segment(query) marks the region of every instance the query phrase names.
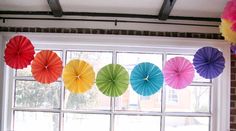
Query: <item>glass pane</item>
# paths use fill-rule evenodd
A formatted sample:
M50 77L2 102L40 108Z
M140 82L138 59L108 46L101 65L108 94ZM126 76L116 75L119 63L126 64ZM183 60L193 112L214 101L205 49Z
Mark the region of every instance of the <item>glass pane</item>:
M93 88L87 92L82 94L75 94L71 93L67 90L66 89L65 98L65 108L70 109L94 109L109 110L110 108L110 97L108 97L102 94L97 88L95 84L94 84ZM81 59L86 61L92 65L96 73L104 66L112 63L112 53L108 52L84 52L72 51L68 51L67 54L67 64L70 60L75 59Z
M16 76L32 76L31 69L31 65L28 65L27 68L16 70ZM62 51L53 51L61 58L62 58ZM35 53L36 56L36 53L40 52L40 50L36 50Z
M92 89L85 93L81 94L75 94L71 93L67 90L66 89L65 98L65 107L68 109L75 109L73 110L82 109L92 109L109 110L110 108L110 97L108 97L104 95L95 87L92 88Z
M158 116L136 116L120 115L116 115L115 118L115 131L160 131L160 117Z
M118 53L117 56L117 63L122 65L130 72L131 72L135 65L136 65L143 62L150 62L156 65L161 69L162 69L162 55L160 54L151 54L135 53Z
M161 111L161 91L151 96L143 96L139 95L130 88L132 87L129 87L125 93L121 96L117 98L116 97L115 105L115 109L117 110L121 110L138 111Z
M110 119L109 115L105 115L89 114L73 114L65 113L64 116L64 131L109 131L110 127Z
M183 57L187 59L192 63L193 63L193 57L194 59L193 55L167 55L167 60L168 60L175 57ZM195 69L195 75L193 81L198 82L212 82L208 79L206 79L200 76L196 71Z
M35 112L29 112L15 111L14 120L14 131L59 131L59 114L55 113L51 113Z
M171 112L209 112L210 98L210 86L189 86L185 88L180 90L173 89L169 87L166 87L166 111Z
M49 84L41 84L35 81L26 81L16 80L15 102L15 106L18 107L40 108L59 108L60 106L60 94L61 84L60 82L56 82Z
M209 123L209 118L207 117L166 117L165 120L166 120L165 123L165 131L209 131L210 124Z
M139 95L132 89L131 85L129 85L129 87L127 91L121 96L116 98L115 103L116 101L116 110L125 110L144 111L161 111L161 90L159 90L159 92L151 96L144 97ZM117 62L122 65L128 70L129 74L130 74L134 67L136 65L142 62L150 62L156 65L161 69L162 69L162 55L160 54L150 54L130 53L118 53L117 56Z
M112 53L110 52L86 52L72 51L68 51L67 54L67 59L66 63L68 63L70 60L75 59L79 59L84 60L93 66L93 67L95 71L96 72L97 72L104 66L108 64L111 64L112 62Z

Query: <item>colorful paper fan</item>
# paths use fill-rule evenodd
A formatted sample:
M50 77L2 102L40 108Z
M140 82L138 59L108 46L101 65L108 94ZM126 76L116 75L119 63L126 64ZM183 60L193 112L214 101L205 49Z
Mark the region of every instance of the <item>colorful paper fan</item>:
M236 59L236 45L231 45L230 50L231 48L231 53Z
M197 72L201 76L207 79L211 79L216 77L220 75L222 73L225 66L225 60L223 56L223 53L218 50L218 49L211 47L204 47L200 49L199 49L194 56L193 63Z
M118 64L110 64L105 66L98 72L96 80L96 84L98 88L101 92L107 96L108 96L116 97L121 95L127 90L129 83L129 75L125 68L122 66Z
M220 31L222 34L222 35L225 39L227 41L231 43L236 43L236 32L231 29L232 23L230 21L223 19L222 20L220 27Z
M36 54L36 55L33 61L32 62L31 67L32 67L31 71L35 80L36 80L41 83L46 83L48 84L54 82L61 76L62 70L63 69L62 62L60 58L57 54L52 51L48 50L43 50Z
M12 68L17 69L22 69L28 66L34 58L35 50L34 52L34 47L29 39L24 36L19 35L10 39L6 46L5 52L5 56L4 56L6 64Z
M232 30L235 31L236 31L236 0L232 0L228 1L226 5L222 14L222 18L230 21L233 23L231 27Z
M163 71L165 79L166 84L171 87L177 89L181 89L186 87L191 84L192 81L194 77L194 68L191 62L183 57L175 57L167 61L164 67Z
M145 96L149 96L157 92L163 86L163 82L164 80L163 75L161 71L157 66L153 64L148 62L143 62L145 63L141 63L135 66L131 73L130 79L131 85L134 91L139 94Z
M95 73L92 66L88 63L86 61L82 60L74 59L76 60L71 60L64 68L62 78L63 76L63 79L65 86L70 92L75 93L83 93L87 91L92 88L92 87L94 83L95 77Z

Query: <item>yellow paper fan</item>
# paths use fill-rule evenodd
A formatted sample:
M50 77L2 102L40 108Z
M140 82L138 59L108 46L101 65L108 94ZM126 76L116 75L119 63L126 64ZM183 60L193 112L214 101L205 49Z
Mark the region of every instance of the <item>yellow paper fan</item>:
M95 73L92 66L88 63L82 60L77 60L77 59L75 60L71 60L65 67L63 71L62 77L66 88L70 91L74 93L83 93L90 89L94 83L95 77Z
M232 22L229 21L225 19L222 19L222 21L220 27L220 31L222 34L222 35L225 39L227 41L231 43L235 43L236 45L236 32L231 29L232 25Z

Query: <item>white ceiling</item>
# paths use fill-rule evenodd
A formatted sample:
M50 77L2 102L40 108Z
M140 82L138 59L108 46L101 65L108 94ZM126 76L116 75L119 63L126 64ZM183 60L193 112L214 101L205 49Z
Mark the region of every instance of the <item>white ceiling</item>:
M115 13L122 13L143 14L156 15L159 11L164 0L60 0L63 11L86 12L92 12ZM178 16L182 16L203 17L219 17L227 1L228 0L177 0L173 9L171 15ZM0 0L0 10L23 11L48 11L50 10L46 0Z

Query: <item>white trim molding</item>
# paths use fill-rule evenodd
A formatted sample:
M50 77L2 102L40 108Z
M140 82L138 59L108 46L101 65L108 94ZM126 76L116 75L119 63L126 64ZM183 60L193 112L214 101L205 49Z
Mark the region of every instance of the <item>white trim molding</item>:
M138 52L159 53L163 53L176 54L180 53L185 54L194 54L196 51L198 49L205 46L212 46L217 48L223 52L226 61L225 68L223 72L218 78L213 80L213 93L212 110L210 116L214 117L211 121L211 131L229 131L230 123L230 52L229 50L231 45L222 40L203 39L183 38L163 37L141 36L135 36L113 35L105 35L77 34L61 34L53 33L55 34L45 33L20 33L26 36L32 41L36 48L47 49L80 50L84 51L89 50L101 51L122 52ZM1 67L1 70L4 70L4 82L0 84L3 85L3 95L0 95L4 99L1 99L3 103L7 100L11 103L12 96L11 98L12 90L8 87L12 84L8 82L11 78L11 74L9 77L9 69ZM0 35L3 39L2 45L7 40L19 33L2 33ZM0 130L6 131L11 126L5 117L1 117L1 125L6 126ZM3 104L1 105L1 109L8 111L11 105ZM144 115L160 115L158 114L152 114L145 111ZM194 116L198 114L192 113L187 113L186 115ZM123 113L114 111L111 115L119 114ZM71 112L66 110L62 110L58 112ZM169 115L177 115L174 113L169 113ZM2 110L1 116L5 114ZM209 116L206 114L201 114L204 116ZM185 114L178 113L180 116ZM12 116L8 114L8 118ZM123 112L125 115L128 112ZM31 109L24 109L27 110L33 110ZM2 91L0 88L0 93Z

